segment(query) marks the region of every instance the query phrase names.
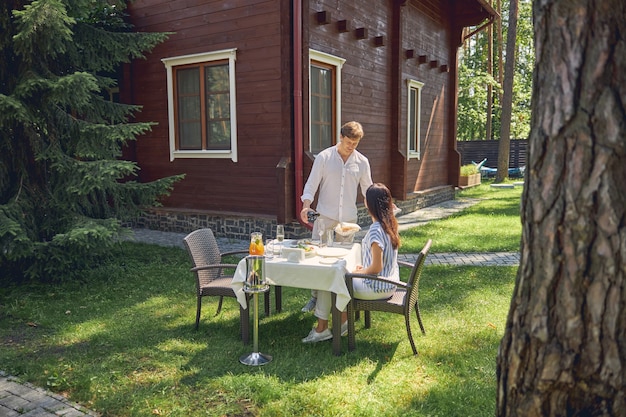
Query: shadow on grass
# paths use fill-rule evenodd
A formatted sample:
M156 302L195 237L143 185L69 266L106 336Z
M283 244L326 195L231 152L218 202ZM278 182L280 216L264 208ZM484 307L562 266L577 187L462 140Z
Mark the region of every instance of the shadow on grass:
M159 402L167 403L167 408L186 409L189 415L215 406L224 415L247 415L240 411L250 406L241 399L252 398L256 407L279 399L290 388L367 369L365 376L351 378L374 385L387 368L406 361L409 367L432 367L432 372L452 376L430 388L426 399L415 400L411 407L424 408L443 399L471 377L473 366L457 376L459 365L446 369L446 360L462 361L465 355L471 356L477 345L486 345L489 352L495 352L492 334L479 332L470 339L453 341L464 351L442 351L435 340L445 331L432 325L436 315L455 315L467 305L472 294L504 294L509 291L515 268L441 267L427 266L422 277L420 301L427 337L421 336L416 318L412 316L412 329L420 355L414 359L407 338L403 318L399 315L373 314L372 329L364 330L362 320L357 326L357 351L347 352L347 338L342 338L342 357L333 356L330 341L313 344L300 343L315 321L314 315L299 312L311 293L307 290L283 287L283 312L266 317L263 313L263 297L260 297L259 351L273 356L273 362L262 367L249 367L239 363L239 357L252 352L252 344L243 345L239 337L239 309L235 299L225 299L221 315L215 316L217 298L205 297L199 332L194 330L196 301L193 276L186 253L182 250L149 248L136 244L125 244L121 249L119 263L91 271L85 282L55 286L25 286L3 291L0 300L0 367L37 385L70 394L72 399L114 415L142 415L144 407L158 408ZM476 389L492 389L480 379ZM488 365L478 364L489 375ZM425 378L419 371L415 378ZM439 347L432 352L431 343Z

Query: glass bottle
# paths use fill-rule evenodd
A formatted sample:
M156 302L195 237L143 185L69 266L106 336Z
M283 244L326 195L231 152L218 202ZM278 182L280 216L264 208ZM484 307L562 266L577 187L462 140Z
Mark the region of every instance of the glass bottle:
M250 239L249 254L254 255L260 256L264 255L264 247L262 233L260 232L253 232Z

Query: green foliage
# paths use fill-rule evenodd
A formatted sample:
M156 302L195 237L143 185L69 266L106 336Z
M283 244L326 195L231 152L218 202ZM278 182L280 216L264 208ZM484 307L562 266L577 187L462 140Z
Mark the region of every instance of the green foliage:
M488 56L488 41L487 30L482 31L469 38L459 57L458 125L457 140L465 140L498 139L500 130L500 95L502 88L497 79L498 69L498 43L496 33L497 20L494 24L493 70L494 76L489 75L487 68ZM532 92L532 78L535 60L534 43L532 23L532 2L528 0L520 0L517 27L517 48L513 90L513 103L510 132L511 138L526 138L530 131L531 96ZM486 138L487 108L487 88L490 84L493 89L492 124L491 137ZM505 42L508 25L508 10L509 0L504 0L503 5L503 42Z
M495 98L501 89L500 84L484 70L479 68L472 68L462 61L459 64L459 83L458 106L458 127L457 136L458 140L470 140L483 139L485 135L487 116L486 118L487 85L492 85ZM495 113L492 122L494 127L499 123L499 119Z
M467 176L480 173L478 167L474 164L468 164L460 167L460 176Z
M145 208L156 205L161 197L167 195L180 176L164 178L150 183L141 183L136 180L139 169L135 163L119 159L124 145L151 129L152 123L128 123L140 107L107 101L108 90L117 86L116 74L122 64L141 57L168 36L162 33L133 33L129 24L125 22L124 3L107 0L13 0L0 5L0 161L0 267L5 273L0 280L36 279L54 281L73 278L105 257L111 246L123 231L122 224L141 213Z

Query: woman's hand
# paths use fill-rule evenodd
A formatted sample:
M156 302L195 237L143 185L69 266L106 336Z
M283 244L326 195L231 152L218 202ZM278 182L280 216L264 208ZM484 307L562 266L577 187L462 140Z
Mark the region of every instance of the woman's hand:
M353 272L363 274L378 275L382 271L383 265L383 254L382 250L378 244L375 242L371 244L372 258L372 263L366 268L359 264Z

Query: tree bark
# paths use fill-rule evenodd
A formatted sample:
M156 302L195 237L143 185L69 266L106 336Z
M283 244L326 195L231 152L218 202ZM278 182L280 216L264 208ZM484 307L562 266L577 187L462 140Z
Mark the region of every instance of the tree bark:
M534 76L532 120L525 187L522 198L522 224L521 260L508 318L497 361L497 416L626 416L626 84L626 3L622 0L535 0L533 7L537 63Z
M518 0L510 0L509 5L509 17L507 37L505 71L504 75L502 108L498 160L496 182L501 182L508 177L510 142L510 129L512 109L513 87L515 67L516 43L518 8Z
M498 65L498 81L502 87L504 74L503 65L503 35L502 28L503 30L502 17L502 0L497 0L497 12L500 17L497 21L497 43ZM500 105L502 102L502 90L500 87L498 97Z
M485 140L492 140L492 123L493 101L493 87L490 81L487 87L487 102L486 127L486 131ZM493 77L493 25L489 25L487 29L487 45L488 49L487 58L487 72L489 76ZM492 0L488 2L492 5Z

